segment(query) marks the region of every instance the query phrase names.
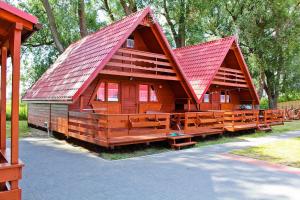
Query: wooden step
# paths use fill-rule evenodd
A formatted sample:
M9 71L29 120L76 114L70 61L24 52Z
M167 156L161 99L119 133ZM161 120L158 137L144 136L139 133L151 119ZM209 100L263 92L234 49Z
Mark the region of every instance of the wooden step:
M192 141L190 142L186 142L173 144L171 145L173 149L174 148L180 150L181 147L191 146L196 144L197 143Z
M259 131L263 131L267 132L272 131L272 128L268 125L259 125L258 128Z

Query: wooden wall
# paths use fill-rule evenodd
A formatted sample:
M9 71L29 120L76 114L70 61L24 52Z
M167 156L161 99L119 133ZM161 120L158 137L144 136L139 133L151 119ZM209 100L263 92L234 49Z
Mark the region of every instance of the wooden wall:
M55 131L61 133L67 134L68 132L68 105L58 104L51 104L51 108L50 123L50 129L51 131Z
M39 127L46 128L45 123L46 121L49 125L50 119L50 104L43 104L29 103L28 106L28 124L31 124Z
M137 101L137 113L143 113L148 110L155 111L167 112L171 112L175 110L175 100L176 98L174 88L172 87L173 81L168 81L149 79L135 78L130 82L134 82L138 90L138 84L149 84L153 85L157 93L158 102L150 102L146 103ZM121 85L119 85L119 91L121 96L121 92L122 82L129 82L129 77L114 76L104 75L100 75L87 89L83 94L81 98L82 98L82 104L83 104L82 108L86 111L91 111L92 113L92 108L96 109L96 112L99 113L120 114L122 109L121 108L121 97L119 97L119 102L106 102L94 101L94 99L91 99L93 94L95 91L98 83L100 79L107 81L117 82ZM72 105L69 105L69 110L74 111L80 111L80 99ZM183 88L177 88L177 90L183 90Z
M29 103L28 106L28 124L43 128L46 128L45 123L46 121L50 127L50 130L53 131L66 134L68 133L68 105L62 104L53 104Z

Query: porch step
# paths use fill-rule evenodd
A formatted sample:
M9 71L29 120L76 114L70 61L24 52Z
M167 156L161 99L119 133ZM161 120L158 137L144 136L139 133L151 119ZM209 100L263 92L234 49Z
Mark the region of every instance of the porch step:
M191 146L196 144L196 142L194 142L191 140L193 136L187 134L183 134L181 133L177 136L169 136L168 139L169 143L172 148L180 150L181 147Z
M271 129L270 125L258 125L258 130L261 131L269 132L272 131L272 127Z
M186 142L173 144L171 145L173 149L174 148L180 150L181 147L192 146L196 144L198 142L194 142L193 141L189 142Z

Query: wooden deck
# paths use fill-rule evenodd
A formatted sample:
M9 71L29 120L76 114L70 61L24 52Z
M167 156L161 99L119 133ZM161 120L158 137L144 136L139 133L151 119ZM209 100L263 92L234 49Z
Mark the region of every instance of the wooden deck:
M283 125L284 123L284 110L261 110L259 116L259 122L260 124L272 126L277 125Z
M233 111L225 112L224 116L225 130L231 132L246 130L252 129L256 129L258 128L259 120L259 111L257 110L244 110L242 111Z
M78 112L70 111L68 121L68 131L67 136L72 137L108 148L113 148L116 146L145 143L168 140L168 134L172 132L180 132L193 137L204 136L215 134L222 134L226 131L233 132L260 128L261 122L263 120L269 124L281 123L281 113L276 111L265 111L267 117L272 112L272 117L263 118L259 120L259 110L245 110L243 111L235 111L225 112L221 111L201 112L171 113L132 114L99 114L88 112Z
M185 114L184 127L184 133L197 137L197 136L201 136L204 137L208 135L219 134L223 134L224 130L224 112L220 111L216 111L214 112L186 112Z
M170 114L165 113L155 114L101 114L78 112L69 112L69 127L68 136L72 137L89 142L94 143L101 146L113 148L113 147L117 146L133 144L154 142L155 141L161 141L166 140L166 136L169 132Z
M21 199L21 189L17 187L18 182L22 177L22 172L23 164L19 161L20 162L16 164L12 164L7 160L5 156L6 154L1 151L0 152L0 199Z

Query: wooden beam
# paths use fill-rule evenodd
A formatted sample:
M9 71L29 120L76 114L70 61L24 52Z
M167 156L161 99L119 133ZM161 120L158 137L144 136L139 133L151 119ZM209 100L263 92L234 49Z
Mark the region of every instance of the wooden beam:
M114 75L121 76L137 77L142 78L158 79L165 80L170 80L179 81L178 77L176 76L159 75L151 74L140 73L128 72L117 71L109 70L103 70L99 72L101 73L100 74Z
M122 48L117 51L120 53L126 53L136 55L148 57L155 58L164 59L168 60L167 56L166 56L163 54L159 54L148 52L143 51L139 51L132 49L133 50L129 49Z
M212 84L221 85L228 86L237 87L248 88L247 84L242 84L232 83L217 81L212 81L211 85Z
M217 75L224 76L233 76L239 78L245 78L245 76L243 75L235 74L231 73L223 72L218 71L217 74Z
M138 62L142 62L151 63L157 65L167 66L171 67L172 65L168 62L164 62L152 60L146 59L137 58L124 56L116 55L115 54L112 58L112 59L121 60L127 61Z
M145 67L131 64L127 64L114 62L111 62L107 63L107 66L119 67L132 69L136 69L149 71L160 72L172 73L176 74L176 72L172 69L157 68L153 67Z
M1 152L5 152L6 146L6 77L7 59L7 49L6 47L2 47L1 52L1 95L0 100L1 98L0 124L0 135L1 133L0 142L0 149L3 151Z
M12 93L11 114L11 164L16 164L18 163L18 159L19 149L18 143L19 121L19 101L20 93L19 95L20 83L20 65L21 33L23 28L22 24L16 23L15 27L11 34L10 41L10 51L12 59Z
M225 80L233 82L239 82L246 83L245 79L239 79L229 78L221 76L216 75L214 78L215 79Z
M32 23L21 18L17 16L7 12L7 11L0 9L0 13L1 19L11 22L12 24L15 23L22 24L25 29L29 30L33 30L33 25Z
M231 72L241 74L242 74L244 73L240 70L228 68L222 67L219 69L227 72Z

